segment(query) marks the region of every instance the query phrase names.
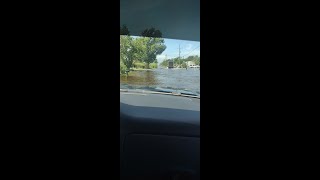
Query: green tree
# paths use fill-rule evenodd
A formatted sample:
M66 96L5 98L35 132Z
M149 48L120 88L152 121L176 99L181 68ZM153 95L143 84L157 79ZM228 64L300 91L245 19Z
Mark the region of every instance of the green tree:
M142 39L144 38L136 38L134 41L135 51L136 55L135 53L135 62L138 63L142 63L145 61L143 61L146 57L146 47L145 43L147 43Z
M140 57L142 61L146 63L147 69L151 68L150 67L150 63L157 63L156 58L156 56L161 54L166 48L166 47L164 44L164 39L162 38L162 34L160 30L156 30L154 27L146 29L141 33L142 38L139 38L142 46L140 46Z
M160 30L156 30L156 29L152 27L153 28L147 29L145 29L141 34L141 36L146 37L161 38L162 36L162 34Z
M137 56L139 59L146 63L146 68L149 69L150 67L150 63L158 62L156 60L157 55L160 55L166 48L165 44L164 43L164 38L143 37L135 39L137 40L136 44L137 50L138 55Z
M162 67L168 67L169 63L168 64L169 60L165 60L161 62L160 65Z
M142 31L141 35L145 37L134 38L129 36L120 36L120 52L121 72L125 71L129 73L131 66L141 66L145 68L150 69L150 63L152 68L157 68L157 62L156 57L162 53L166 48L163 37L161 39L162 34L160 31L152 28ZM130 33L127 27L124 24L120 29L120 34L124 34L126 35Z
M122 25L121 27L120 25L120 35L130 35L130 31L128 29L126 25Z
M123 74L127 73L126 72L126 66L122 63L124 62L120 61L120 75Z
M160 66L164 67L168 67L168 64L169 60L173 60L174 64L174 67L186 68L187 66L186 62L190 61L194 62L196 65L200 65L200 57L198 56L189 56L186 58L181 58L179 59L178 57L176 58L165 60L164 61L160 63Z
M120 61L125 65L126 69L125 71L127 75L131 68L133 64L133 61L135 57L136 52L135 41L132 37L128 36L120 36Z
M187 65L184 61L181 66L183 68L187 68Z

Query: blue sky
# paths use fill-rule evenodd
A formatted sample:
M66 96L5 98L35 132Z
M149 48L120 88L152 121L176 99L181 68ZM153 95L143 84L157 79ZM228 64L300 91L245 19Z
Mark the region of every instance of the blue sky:
M179 45L180 43L181 57L187 56L185 57L187 57L191 55L196 55L200 56L200 42L194 41L177 40L173 39L163 39L165 40L165 44L167 47L165 51L160 55L157 56L158 63L161 63L165 58L167 55L167 59L172 58L178 57L179 55Z
M187 57L192 55L196 55L200 56L200 42L194 41L179 40L173 39L168 39L164 38L165 44L167 47L165 51L160 55L157 56L157 60L159 64L160 63L166 58L168 59L178 57L179 55L179 45L180 43L181 57ZM135 38L138 36L132 36Z

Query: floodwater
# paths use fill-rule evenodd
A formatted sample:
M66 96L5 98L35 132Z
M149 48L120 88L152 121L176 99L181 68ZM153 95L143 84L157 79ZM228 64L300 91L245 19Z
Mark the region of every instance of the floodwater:
M148 70L134 71L130 72L128 77L124 76L120 76L120 85L127 85L135 87L154 87L167 88L185 90L200 94L200 69L154 69L152 70Z

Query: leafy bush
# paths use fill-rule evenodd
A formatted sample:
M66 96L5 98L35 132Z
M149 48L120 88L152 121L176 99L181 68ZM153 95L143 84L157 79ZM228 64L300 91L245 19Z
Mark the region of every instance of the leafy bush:
M135 68L140 69L144 69L146 66L146 64L141 62L135 62L134 65Z
M187 68L187 65L184 61L181 66L183 68Z
M156 63L150 63L149 66L151 69L154 69L158 67L158 64Z
M125 74L127 69L123 62L120 61L120 74Z

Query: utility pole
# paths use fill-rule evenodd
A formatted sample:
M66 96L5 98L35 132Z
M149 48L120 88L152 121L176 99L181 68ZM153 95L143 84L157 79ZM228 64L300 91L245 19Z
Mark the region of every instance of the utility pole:
M180 59L180 52L181 54L180 43L179 45L179 61Z
M180 43L179 44L179 55L178 60L177 67L180 67L181 66L180 61L181 58L180 57L181 52Z

